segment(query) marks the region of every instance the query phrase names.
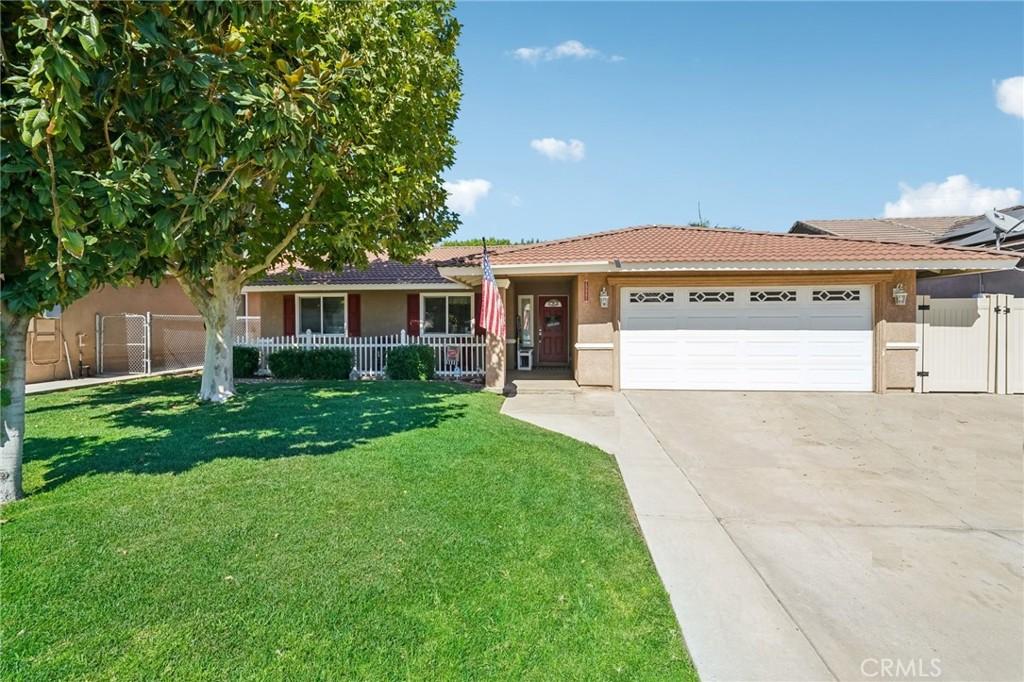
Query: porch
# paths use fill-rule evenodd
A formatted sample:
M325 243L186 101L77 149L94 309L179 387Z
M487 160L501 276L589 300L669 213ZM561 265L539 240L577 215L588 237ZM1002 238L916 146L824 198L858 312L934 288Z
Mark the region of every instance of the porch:
M350 350L353 356L353 371L361 378L383 378L386 374L387 357L391 350L405 346L420 345L429 347L434 351L435 363L434 372L438 377L457 379L483 376L487 368L487 340L485 336L435 334L419 336L409 335L402 329L398 334L371 336L348 336L341 334L316 334L310 333L290 336L264 337L253 339L237 338L234 345L255 347L259 352L259 373L269 373L268 362L269 356L276 351L291 348L309 349L328 348L340 348Z
M539 367L530 371L514 370L508 371L506 383L506 394L515 395L521 393L553 393L576 392L581 390L571 369L567 367Z
M506 283L506 308L508 312L507 366L508 370L507 383L519 386L539 386L546 390L556 381L571 381L574 386L612 387L614 383L614 352L613 307L606 275L599 272L556 276L546 274L509 276L498 281Z
M508 330L506 367L511 382L513 372L522 373L522 379L529 376L538 381L541 377L560 376L572 377L573 357L575 303L573 293L575 277L549 277L523 276L509 278L505 304L508 315Z

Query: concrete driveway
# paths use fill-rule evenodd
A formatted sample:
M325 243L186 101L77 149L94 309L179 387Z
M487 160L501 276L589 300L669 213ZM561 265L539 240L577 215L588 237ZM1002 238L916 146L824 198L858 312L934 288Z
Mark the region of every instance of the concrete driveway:
M643 532L671 598L694 660L704 680L883 679L1024 680L1024 461L1024 399L1004 396L656 392L584 392L573 394L521 395L506 401L505 412L592 442L616 455Z

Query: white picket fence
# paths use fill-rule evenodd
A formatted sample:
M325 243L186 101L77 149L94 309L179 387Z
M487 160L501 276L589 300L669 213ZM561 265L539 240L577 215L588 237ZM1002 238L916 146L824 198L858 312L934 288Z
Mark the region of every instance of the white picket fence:
M270 354L276 351L289 348L313 349L318 348L343 348L352 351L354 367L362 377L381 378L385 375L387 355L394 348L411 345L425 345L434 349L436 375L447 378L484 375L486 367L486 337L467 335L444 335L410 336L404 330L397 334L389 335L350 337L337 334L306 334L294 336L266 337L255 339L240 337L235 340L235 345L255 347L260 351L260 373L269 373L267 361Z

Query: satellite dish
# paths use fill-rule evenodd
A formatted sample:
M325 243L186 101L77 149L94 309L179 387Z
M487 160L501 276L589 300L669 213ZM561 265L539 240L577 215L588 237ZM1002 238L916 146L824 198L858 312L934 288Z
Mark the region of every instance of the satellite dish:
M1003 235L1013 232L1024 226L1024 219L1019 219L1014 216L991 209L985 212L985 216L993 226L993 230L996 238L996 249L1000 248Z

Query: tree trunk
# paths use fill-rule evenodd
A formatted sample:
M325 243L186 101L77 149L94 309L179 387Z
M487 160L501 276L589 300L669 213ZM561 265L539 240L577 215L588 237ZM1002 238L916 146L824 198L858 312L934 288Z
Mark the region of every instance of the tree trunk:
M22 470L25 411L26 338L30 317L11 315L4 306L0 311L0 325L2 329L2 354L7 371L3 381L3 387L9 390L10 403L2 408L2 426L0 430L0 493L0 505L22 498Z
M183 288L202 315L205 327L205 346L202 379L199 395L200 400L212 402L225 402L235 395L233 371L233 344L236 310L241 288L241 283L237 273L227 266L217 265L213 269L209 286L204 287L180 277Z

